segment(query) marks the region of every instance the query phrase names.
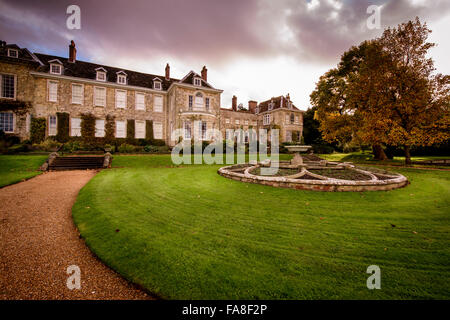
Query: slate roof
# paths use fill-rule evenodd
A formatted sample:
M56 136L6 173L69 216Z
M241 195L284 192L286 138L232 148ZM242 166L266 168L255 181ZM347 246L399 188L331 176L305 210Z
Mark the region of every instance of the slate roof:
M40 65L38 60L37 60L35 56L25 48L21 48L15 44L7 44L1 41L0 42L0 60L5 62L16 63L20 63L31 64L36 66ZM14 49L18 51L18 56L17 58L9 57L8 56L8 49Z
M181 83L190 84L191 84L192 86L194 77L196 77L200 78L202 83L202 87L213 88L213 87L203 80L200 75L196 74L195 72L191 71L186 77L181 80Z
M153 88L153 80L157 78L162 81L162 89L167 90L173 82L178 82L179 80L171 77L170 80L165 79L165 76L143 73L130 70L107 66L78 60L74 63L69 62L67 58L37 53L34 54L44 63L44 66L40 67L38 71L43 72L49 72L50 65L49 61L58 59L63 65L63 75L88 79L95 80L97 72L96 71L97 68L103 68L107 71L106 78L106 83L117 83L117 72L122 71L127 74L127 85L140 87Z
M274 97L266 101L260 102L258 106L259 108L259 113L266 112L264 111L269 111L269 103L273 101L273 106L272 110L275 110L281 108L288 108L287 101L286 97L281 96L277 97ZM292 110L300 111L293 103L292 105ZM283 101L281 106L281 98L283 97Z

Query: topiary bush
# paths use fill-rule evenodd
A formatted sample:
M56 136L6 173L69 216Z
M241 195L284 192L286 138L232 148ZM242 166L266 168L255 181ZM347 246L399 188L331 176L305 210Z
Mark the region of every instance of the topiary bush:
M132 119L128 119L127 122L127 131L126 140L128 144L136 144L135 133L135 121Z
M96 119L94 115L90 113L86 113L81 115L81 135L83 143L87 145L95 145L95 121Z

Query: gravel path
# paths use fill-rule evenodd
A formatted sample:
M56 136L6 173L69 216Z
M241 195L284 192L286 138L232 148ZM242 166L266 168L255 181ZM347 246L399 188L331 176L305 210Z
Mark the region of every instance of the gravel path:
M90 251L80 238L71 218L71 208L80 189L95 175L96 171L64 171L45 173L30 180L0 189L0 299L147 299L152 298L138 289L100 262ZM68 290L66 283L69 276L66 272L69 265L77 265L81 271L81 289Z

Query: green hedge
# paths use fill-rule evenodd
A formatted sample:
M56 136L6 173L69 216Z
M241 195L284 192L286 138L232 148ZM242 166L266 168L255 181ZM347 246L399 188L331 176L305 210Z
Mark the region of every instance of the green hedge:
M127 125L126 132L127 130L126 137L127 143L132 145L136 144L135 133L135 121L132 119L128 119L127 121Z
M96 120L95 116L89 113L85 114L82 114L81 119L82 119L81 124L81 135L82 139L85 144L94 144L95 140L95 120Z

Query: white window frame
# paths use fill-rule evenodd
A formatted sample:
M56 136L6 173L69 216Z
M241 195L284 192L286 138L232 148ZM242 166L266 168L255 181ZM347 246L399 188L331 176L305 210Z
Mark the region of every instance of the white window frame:
M146 135L146 121L144 120L135 120L135 139L145 139ZM140 135L138 135L138 123L141 127L142 125L142 134Z
M105 107L106 106L107 94L107 89L106 87L102 87L94 86L93 103L95 108L97 106L101 107ZM98 104L97 101L98 92L104 92L104 99L101 100L104 100L103 104Z
M71 100L72 104L76 104L83 105L84 103L84 84L74 83L73 82L71 86L72 90L72 96ZM78 86L81 87L81 94L80 101L75 101L74 98L74 86Z
M76 136L80 137L81 135L81 123L82 119L80 118L75 117L71 117L70 120L70 136ZM79 120L79 128L78 127L74 127L74 119ZM77 135L78 131L74 133L75 128L76 129L79 129L79 134L78 133Z
M146 106L145 99L146 98L145 93L140 92L136 92L135 95L135 109L137 110L141 110L145 111L146 110ZM140 103L138 103L138 96L142 96L143 98L142 104Z
M49 115L48 118L48 136L56 136L57 134L57 116L55 115ZM51 119L54 118L54 127L52 127L52 123Z
M115 108L122 109L126 109L127 105L127 91L125 90L116 89L115 92ZM125 96L124 100L124 104L123 106L119 106L118 104L119 100L118 99L118 93L124 94Z
M164 108L163 107L164 103L164 99L162 95L154 95L153 104L153 111L156 112L163 112ZM161 99L161 104L160 106L156 104L157 99L158 100ZM158 110L157 108L158 106Z
M12 131L3 131L6 133L13 133L15 132L16 122L15 124L16 119L15 114L13 112L7 111L4 111L0 112L0 113L7 114L11 114L12 116Z
M235 119L235 124L238 125L240 124L240 120L239 119Z
M194 100L194 99L193 95L189 95L188 98L188 110L191 111L193 110Z
M106 72L104 71L97 71L96 74L96 80L99 81L106 82ZM98 76L103 75L103 79L100 79L102 78Z
M162 90L162 82L158 80L157 80L153 82L153 89L156 90Z
M99 137L101 138L105 136L105 120L103 119L96 119L95 122L95 137ZM101 126L98 124L102 123L103 125Z
M154 139L163 139L164 136L163 131L163 123L161 122L154 122L153 125L153 133ZM157 135L156 129L159 125L161 128L161 136Z
M194 86L200 86L202 85L201 78L197 77L194 77L193 82Z
M122 85L126 85L127 83L127 76L122 74L118 74L117 77L117 83ZM121 81L122 79L123 81L123 82Z
M62 73L62 65L60 64L55 63L51 63L50 66L50 74L52 74L61 75ZM58 67L59 71L58 72L54 72L53 69L53 67Z
M191 132L191 121L187 120L186 119L183 123L183 127L184 131L183 135L185 140L191 140L192 135Z
M207 97L205 99L205 109L208 110L210 109L210 99L211 98Z
M0 75L0 98L5 99L15 100L16 99L17 87L17 76L14 74L3 73L1 74ZM12 76L14 79L14 92L13 97L4 97L3 86L4 76Z
M249 121L248 120L244 120L244 125L249 125Z
M270 114L267 114L263 115L263 125L269 125L270 123Z
M229 124L230 122L230 118L226 118L225 121L226 124Z
M13 58L18 58L18 51L19 50L15 49L8 48L7 52L7 56ZM15 52L15 55L10 54L13 52Z
M118 138L126 138L127 128L127 121L123 120L116 120L115 131L115 137ZM123 124L123 135L118 135L118 125L119 123Z
M58 102L58 88L59 84L58 81L52 80L48 80L47 85L47 92L48 90L47 97L47 101L52 102ZM56 91L54 100L52 99L51 92L51 84L55 84L56 87Z

